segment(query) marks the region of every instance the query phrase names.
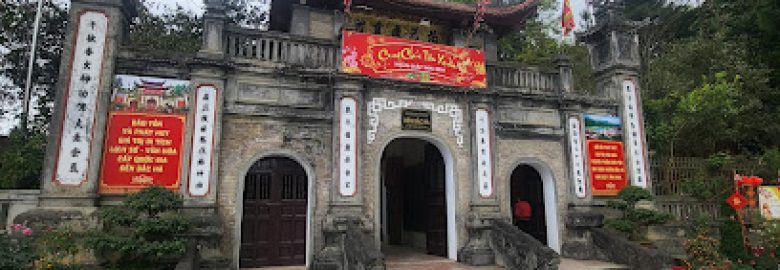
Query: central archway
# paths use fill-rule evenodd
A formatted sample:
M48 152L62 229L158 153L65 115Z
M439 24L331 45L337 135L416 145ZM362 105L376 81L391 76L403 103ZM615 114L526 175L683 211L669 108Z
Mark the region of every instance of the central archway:
M452 156L446 147L435 139L414 136L391 139L382 149L378 173L378 196L380 203L377 212L381 228L379 238L385 251L417 252L444 257L455 260L457 244L455 224L455 201L453 163Z

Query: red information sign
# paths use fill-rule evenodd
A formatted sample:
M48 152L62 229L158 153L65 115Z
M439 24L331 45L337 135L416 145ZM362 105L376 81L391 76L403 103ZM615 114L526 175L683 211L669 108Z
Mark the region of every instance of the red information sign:
M483 52L478 50L423 42L356 32L344 31L343 35L341 72L352 74L361 74L373 77L416 82L431 83L455 86L481 88L487 87L485 61Z
M625 187L627 183L624 156L623 147L623 143L619 141L599 140L588 140L587 142L590 173L590 177L592 184L592 192L594 196L615 196L621 189Z
M183 137L183 129L185 125L185 116L172 114L113 112L109 116L109 125L104 152L100 185L100 193L122 193L143 188L152 185L157 185L172 189L178 188L181 168L181 153Z

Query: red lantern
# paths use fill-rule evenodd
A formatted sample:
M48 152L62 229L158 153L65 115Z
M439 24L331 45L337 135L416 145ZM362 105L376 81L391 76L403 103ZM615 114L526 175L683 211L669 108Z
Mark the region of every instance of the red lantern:
M738 193L734 193L726 199L726 202L734 209L738 211L744 207L745 207L748 201L745 197Z

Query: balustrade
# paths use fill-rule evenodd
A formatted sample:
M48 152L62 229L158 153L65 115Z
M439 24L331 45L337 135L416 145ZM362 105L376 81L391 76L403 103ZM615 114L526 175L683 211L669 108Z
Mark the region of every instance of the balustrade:
M304 68L337 71L340 65L340 45L337 41L295 36L284 33L268 31L260 31L230 26L226 28L226 44L225 53L233 60L239 62L256 62L277 63L282 65L299 66ZM508 61L488 62L486 69L489 87L498 87L503 91L542 92L556 93L559 88L559 76L557 72L546 70L536 67L524 67Z

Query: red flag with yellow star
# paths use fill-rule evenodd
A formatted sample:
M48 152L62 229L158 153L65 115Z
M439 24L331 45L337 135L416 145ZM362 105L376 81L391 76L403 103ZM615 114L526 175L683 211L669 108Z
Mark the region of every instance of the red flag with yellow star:
M574 16L571 7L570 0L563 0L562 26L564 36L568 35L574 28L575 26Z

